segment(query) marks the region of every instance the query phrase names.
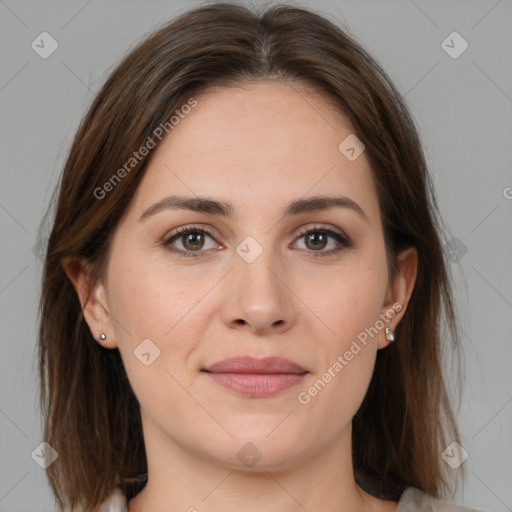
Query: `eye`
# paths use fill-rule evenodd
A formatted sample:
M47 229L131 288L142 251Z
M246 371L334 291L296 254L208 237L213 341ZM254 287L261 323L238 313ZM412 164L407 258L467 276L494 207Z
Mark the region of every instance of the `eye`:
M305 250L314 253L309 257L321 257L333 255L339 252L344 248L348 248L352 246L351 240L342 233L329 228L321 226L323 227L313 227L307 228L300 232L298 238L299 241L304 239ZM322 250L330 245L334 247L329 250Z
M204 229L191 226L186 228L179 228L163 241L164 247L180 256L187 257L193 257L198 256L194 253L204 252L206 237L214 241L212 234L208 231ZM213 247L206 247L206 249L217 247L214 243ZM175 246L177 244L177 249Z
M339 252L344 248L348 248L352 246L351 240L342 233L324 226L318 227L309 227L301 231L296 240L299 241L304 239L305 248L304 250L311 253L310 257L327 257L335 254ZM175 231L169 236L165 238L162 244L166 249L182 257L195 257L199 256L208 249L219 248L214 242L209 248L206 243L207 237L214 241L213 235L209 231L199 227L189 226L190 227L180 228ZM330 245L333 246L328 250L323 250Z

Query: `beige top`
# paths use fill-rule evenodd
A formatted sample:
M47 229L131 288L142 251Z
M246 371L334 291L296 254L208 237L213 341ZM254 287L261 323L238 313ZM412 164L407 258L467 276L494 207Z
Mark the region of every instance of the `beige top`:
M396 512L484 512L479 509L474 508L436 499L413 487L408 487L403 492L397 506ZM98 512L128 512L128 503L125 495L118 488L101 506Z

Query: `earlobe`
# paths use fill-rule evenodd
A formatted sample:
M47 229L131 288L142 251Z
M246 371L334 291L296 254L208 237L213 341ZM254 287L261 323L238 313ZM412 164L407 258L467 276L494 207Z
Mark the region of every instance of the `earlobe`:
M381 318L384 317L387 322L382 336L379 336L378 348L384 348L390 343L395 341L395 336L394 331L404 315L415 285L417 273L418 257L417 249L414 247L410 247L399 253L399 269L392 283L390 283L387 291L386 298L382 311Z
M116 348L116 344L111 317L109 313L105 293L104 285L100 282L91 285L91 279L87 262L82 259L70 258L64 258L61 263L64 270L74 287L76 292L86 321L93 337L96 341L106 348Z

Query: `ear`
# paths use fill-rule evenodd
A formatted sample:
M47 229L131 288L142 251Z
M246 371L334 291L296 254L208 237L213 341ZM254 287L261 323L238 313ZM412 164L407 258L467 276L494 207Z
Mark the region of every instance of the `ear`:
M71 257L67 257L62 259L61 264L66 274L72 283L78 296L84 317L88 325L94 339L102 346L109 349L116 348L117 344L111 316L109 312L104 285L100 281L91 287L91 280L89 266L85 260ZM107 337L103 341L98 338L103 332Z
M389 326L394 331L405 313L410 298L416 281L418 261L418 255L416 247L409 247L399 253L399 268L393 281L389 283L386 294L386 297L381 312L381 318L384 322L385 326ZM385 327L379 331L378 349L384 348L391 343L385 336Z

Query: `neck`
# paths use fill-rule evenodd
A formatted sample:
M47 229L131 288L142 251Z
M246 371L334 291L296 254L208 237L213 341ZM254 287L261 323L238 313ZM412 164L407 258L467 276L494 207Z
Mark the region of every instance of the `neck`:
M173 442L153 425L144 426L146 437L146 451L148 463L148 482L144 489L129 502L129 512L150 512L164 510L180 510L190 512L229 512L233 511L256 512L267 510L274 512L290 512L319 510L335 512L390 512L396 510L396 502L379 500L364 491L356 484L353 473L351 449L351 426L341 433L336 442L310 456L306 456L292 465L271 467L254 467L242 470L196 454ZM151 435L147 435L148 429L152 429Z

